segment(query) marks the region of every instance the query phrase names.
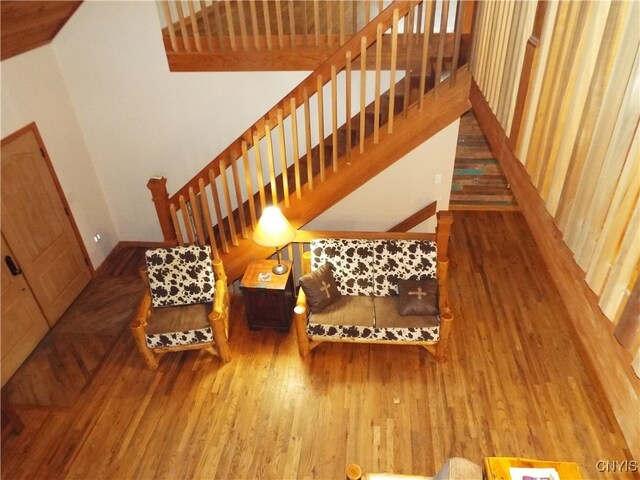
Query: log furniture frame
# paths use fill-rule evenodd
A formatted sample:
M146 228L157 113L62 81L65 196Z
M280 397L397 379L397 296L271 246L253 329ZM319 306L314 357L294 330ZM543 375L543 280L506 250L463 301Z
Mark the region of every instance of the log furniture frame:
M365 471L361 465L357 464L349 464L346 471L346 480L483 480L483 467L462 457L449 457L439 471L433 477L429 476L406 474L397 474L389 472L382 473ZM508 478L508 474L507 476L500 478Z
M450 211L441 211L437 213L438 222L435 234L425 233L358 232L305 232L311 238L369 239L373 240L392 239L427 240L436 242L437 250L437 261L438 303L440 315L439 337L436 341L383 340L352 337L319 337L307 334L307 327L310 311L304 291L300 288L294 310L294 323L298 345L299 354L304 358L308 357L310 352L321 343L326 341L335 342L378 343L401 345L420 345L435 356L436 360L441 362L445 360L446 348L451 331L453 319L449 304L447 285L448 275L448 244L453 217ZM311 252L305 252L302 257L302 275L308 274L311 270ZM297 240L306 235L302 232L299 232Z
M158 360L164 353L203 349L209 353L218 356L225 362L230 361L231 357L228 342L230 301L226 274L221 259L212 259L213 274L215 278L214 295L211 312L206 317L214 340L180 345L154 347L150 347L147 342L147 333L154 310L149 284L148 271L147 267L142 267L140 273L145 286L145 290L130 327L137 346L148 368L154 370L158 367ZM187 306L162 307L160 308L183 308Z

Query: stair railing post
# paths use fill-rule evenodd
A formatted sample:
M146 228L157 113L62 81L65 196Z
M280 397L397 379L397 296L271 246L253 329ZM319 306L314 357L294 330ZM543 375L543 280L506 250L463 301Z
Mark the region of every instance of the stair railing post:
M167 180L164 176L160 178L152 178L147 182L147 187L151 192L156 211L162 232L164 240L167 244L177 245L177 238L173 227L169 205L169 196L166 187Z

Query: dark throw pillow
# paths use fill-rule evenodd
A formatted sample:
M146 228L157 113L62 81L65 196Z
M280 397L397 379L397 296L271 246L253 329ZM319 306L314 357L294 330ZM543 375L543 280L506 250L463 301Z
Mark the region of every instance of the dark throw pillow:
M332 272L331 263L325 263L317 269L301 277L299 281L302 288L306 296L307 302L312 312L316 314L339 299L341 295L336 285Z
M398 314L402 316L415 315L435 315L439 313L438 304L437 280L433 279L425 280L398 280L398 290L399 294L398 303Z

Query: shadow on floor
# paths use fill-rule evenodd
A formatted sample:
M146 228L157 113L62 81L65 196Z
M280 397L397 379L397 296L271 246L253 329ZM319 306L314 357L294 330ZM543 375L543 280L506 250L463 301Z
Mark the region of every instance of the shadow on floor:
M119 277L101 276L94 278L3 388L3 398L17 406L27 406L67 408L73 406L79 395L90 383L119 338L125 333L139 300L143 285L138 276L128 275Z

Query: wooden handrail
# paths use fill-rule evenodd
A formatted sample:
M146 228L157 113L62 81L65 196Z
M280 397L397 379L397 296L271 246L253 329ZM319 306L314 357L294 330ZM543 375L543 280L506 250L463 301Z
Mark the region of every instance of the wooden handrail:
M409 217L390 229L389 228L389 232L407 232L411 229L422 223L436 214L437 208L437 201L435 201L421 209Z
M290 99L294 98L297 105L303 104L305 87L308 92L317 92L317 78L322 77L324 85L330 81L332 64L340 71L346 66L346 52L357 52L360 48L361 39L365 38L367 47L376 40L375 34L379 23L385 25L384 30L390 27L393 16L393 11L397 6L400 16L404 16L408 12L411 2L407 0L396 0L371 22L362 29L339 49L325 62L310 74L297 86L261 117L248 129L199 172L186 184L171 197L169 202L174 203L180 196L188 194L188 189L198 182L198 178L207 178L207 173L210 169L219 170L219 162L221 158L227 158L234 153L240 153L242 141L246 141L248 145L252 146L254 141L253 132L258 131L258 141L265 136L264 132L266 123L273 125L277 124L278 110L282 109L284 117L288 117L290 113Z
M432 233L426 233L418 232L414 233L408 232L377 232L355 231L324 231L298 230L295 238L292 243L308 243L312 240L317 239L331 238L348 239L361 239L372 240L381 239L404 240L436 240L436 235Z

